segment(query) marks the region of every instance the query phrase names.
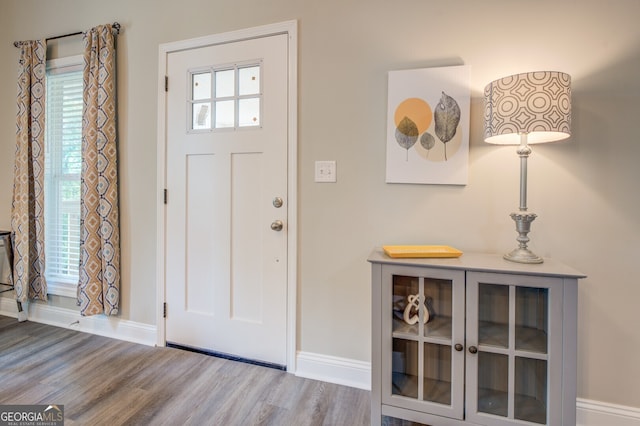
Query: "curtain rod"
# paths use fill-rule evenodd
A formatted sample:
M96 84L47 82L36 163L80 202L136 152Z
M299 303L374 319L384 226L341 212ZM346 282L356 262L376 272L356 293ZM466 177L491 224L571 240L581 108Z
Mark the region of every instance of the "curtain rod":
M80 31L76 32L75 32L46 38L46 41L49 41L57 39L69 37L83 34L85 32ZM118 33L119 34L121 26L118 22L114 22L111 27L115 30L117 36ZM14 45L16 47L20 47L20 42L15 40Z

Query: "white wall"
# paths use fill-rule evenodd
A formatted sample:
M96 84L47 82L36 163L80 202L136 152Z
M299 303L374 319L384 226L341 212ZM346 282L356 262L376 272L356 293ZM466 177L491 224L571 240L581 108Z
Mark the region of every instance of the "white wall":
M565 71L573 76L573 137L567 142L535 147L530 162L529 206L539 215L531 234L533 251L563 261L590 276L580 286L579 321L579 397L640 408L638 387L640 342L636 306L640 296L634 265L640 243L639 166L640 70L640 3L636 0L540 0L533 2L506 0L394 0L244 0L226 1L114 0L106 2L79 0L2 0L0 8L0 172L0 228L9 228L15 125L16 62L19 54L11 42L70 32L117 20L124 28L118 39L122 240L122 319L148 324L155 323L155 216L156 96L158 44L293 19L299 19L299 350L368 362L370 358L369 266L365 260L373 246L391 243L445 243L466 251L504 252L514 247L516 236L508 213L518 206L518 164L513 148L492 146L482 142L482 89L490 80L514 73L545 69ZM469 184L464 187L384 184L387 71L462 64L470 65L472 98ZM314 160L337 160L339 181L335 184L313 183ZM52 305L72 305L72 301L55 298Z

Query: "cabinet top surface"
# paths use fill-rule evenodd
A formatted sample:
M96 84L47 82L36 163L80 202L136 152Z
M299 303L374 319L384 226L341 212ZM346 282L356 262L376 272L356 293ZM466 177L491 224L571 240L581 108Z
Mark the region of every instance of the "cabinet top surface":
M375 248L369 256L368 261L374 264L382 264L397 265L430 267L446 269L457 269L475 271L502 273L511 273L544 276L548 276L572 278L586 278L584 274L570 267L552 259L545 259L543 264L524 264L507 261L501 255L481 253L465 253L457 258L392 258L385 254L382 248Z

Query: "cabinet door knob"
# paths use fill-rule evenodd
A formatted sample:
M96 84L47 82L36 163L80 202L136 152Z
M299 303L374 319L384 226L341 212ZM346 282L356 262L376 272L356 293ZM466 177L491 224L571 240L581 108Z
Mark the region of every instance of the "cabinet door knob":
M281 231L283 228L283 222L280 220L275 220L271 225L271 229L275 231Z
M463 345L459 343L457 343L457 345L456 343L454 347L455 349L455 350L459 352L463 350Z
M478 351L477 347L473 346L470 346L468 349L471 354L476 354Z

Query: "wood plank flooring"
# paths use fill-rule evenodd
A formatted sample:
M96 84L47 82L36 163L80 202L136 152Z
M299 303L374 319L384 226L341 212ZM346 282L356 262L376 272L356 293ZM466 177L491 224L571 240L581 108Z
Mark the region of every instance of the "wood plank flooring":
M281 425L288 426L321 425L354 426L370 424L370 394L366 391L297 377L282 371L212 357L171 348L156 348L31 322L18 323L16 319L0 316L0 404L64 404L65 424L69 426L80 425Z

